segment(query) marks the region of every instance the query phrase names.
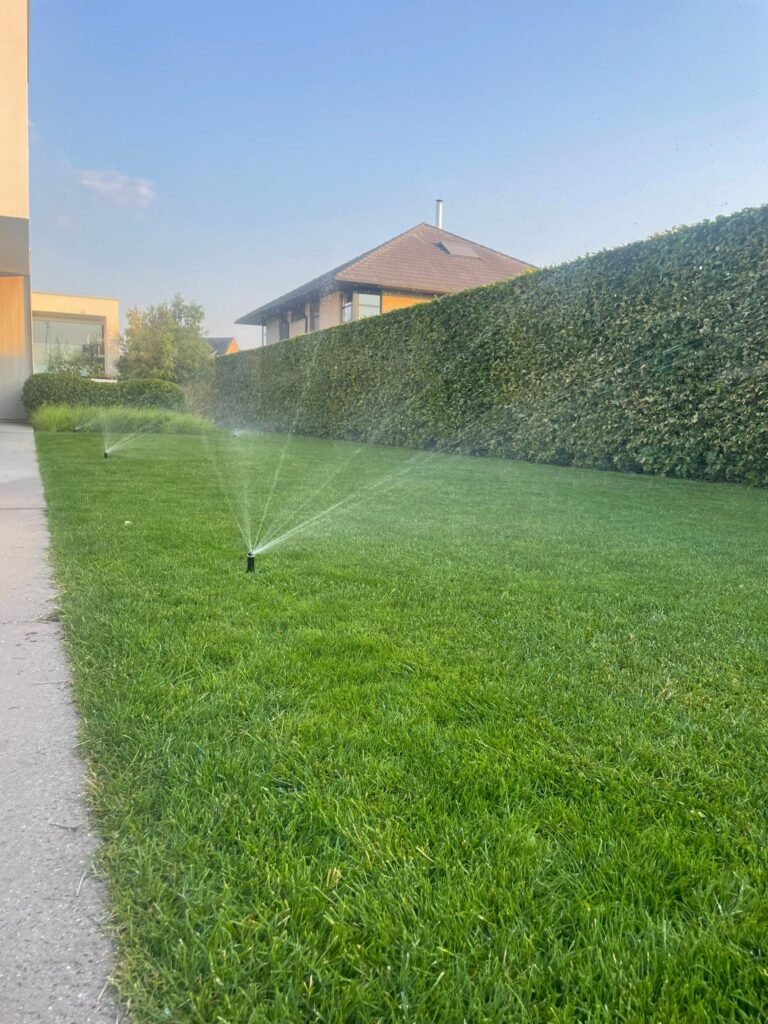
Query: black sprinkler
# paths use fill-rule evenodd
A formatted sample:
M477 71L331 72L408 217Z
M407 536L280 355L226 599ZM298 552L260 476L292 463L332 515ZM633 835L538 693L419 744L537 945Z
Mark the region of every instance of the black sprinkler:
M255 571L255 551L249 550L247 553L247 557L246 572L250 573Z
M108 457L108 452L106 449L104 452L104 458L107 459Z

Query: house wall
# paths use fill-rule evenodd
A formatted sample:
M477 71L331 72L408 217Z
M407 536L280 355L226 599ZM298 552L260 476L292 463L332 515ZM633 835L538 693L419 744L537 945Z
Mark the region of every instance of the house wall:
M341 324L341 295L339 291L321 297L319 305L319 329L323 329ZM275 316L267 320L265 327L265 345L276 343L279 339L279 331L280 317ZM290 337L294 337L307 332L309 329L311 308L310 303L306 303L305 308L306 326L304 321L291 321L289 325Z
M324 329L330 327L339 325L341 321L341 293L337 291L321 297L320 302L319 319L320 329Z
M341 321L342 294L340 290L320 297L319 308L319 329L321 330L339 325ZM382 292L382 313L429 301L437 296L401 291ZM279 317L274 317L266 322L265 344L269 345L279 341ZM310 303L305 305L306 325L301 321L290 322L290 337L298 336L309 329L310 317ZM360 291L365 291L364 285L354 289L355 295Z
M23 419L25 414L20 399L22 385L32 370L29 264L28 111L28 0L2 0L0 26L0 419Z
M275 343L279 340L279 329L280 317L275 317L268 320L266 324L265 338L265 342L267 345Z
M308 315L309 311L307 306L305 304L304 311L304 317L297 320L294 320L291 316L289 326L289 337L295 337L307 333L308 325Z
M119 304L118 299L94 297L65 295L54 293L33 292L31 299L33 320L52 319L65 319L102 322L104 332L105 358L105 373L112 376L116 371L116 362L119 355L118 347L119 329Z
M28 75L28 0L2 0L2 31L0 35L0 157L0 216L29 220L28 163L28 120L27 97Z

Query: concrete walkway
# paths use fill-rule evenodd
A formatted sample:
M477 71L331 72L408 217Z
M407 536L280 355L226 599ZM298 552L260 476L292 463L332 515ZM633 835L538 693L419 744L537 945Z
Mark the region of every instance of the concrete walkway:
M124 1019L108 989L112 945L101 926L105 916L103 891L91 868L97 842L90 828L84 801L84 768L76 753L78 720L71 702L68 664L61 643L61 630L55 619L55 591L44 552L49 542L44 501L31 428L0 422L0 1023L5 1024L111 1024Z

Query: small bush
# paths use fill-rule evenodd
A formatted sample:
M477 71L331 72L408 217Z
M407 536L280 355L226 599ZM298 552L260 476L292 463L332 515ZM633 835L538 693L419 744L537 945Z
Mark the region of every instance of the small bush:
M34 411L29 418L35 430L46 432L89 432L130 433L134 432L202 434L215 428L209 420L189 414L160 409L153 410L116 406L99 409L86 405L46 405Z
M101 401L102 389L115 388L110 384L98 384L75 373L59 372L34 374L25 381L22 391L22 401L28 414L45 405L63 404L76 405L106 405L110 403L104 394L105 401Z

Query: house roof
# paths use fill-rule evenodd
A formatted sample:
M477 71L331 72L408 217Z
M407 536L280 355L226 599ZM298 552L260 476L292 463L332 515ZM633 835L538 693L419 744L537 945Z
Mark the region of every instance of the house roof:
M263 324L270 318L298 301L334 291L345 284L365 285L438 295L450 293L514 277L532 269L532 265L426 223L421 223L384 243L252 311L235 322L245 324Z
M225 354L230 346L234 342L237 346L236 339L229 337L207 337L206 340L210 346L214 355L220 356Z

